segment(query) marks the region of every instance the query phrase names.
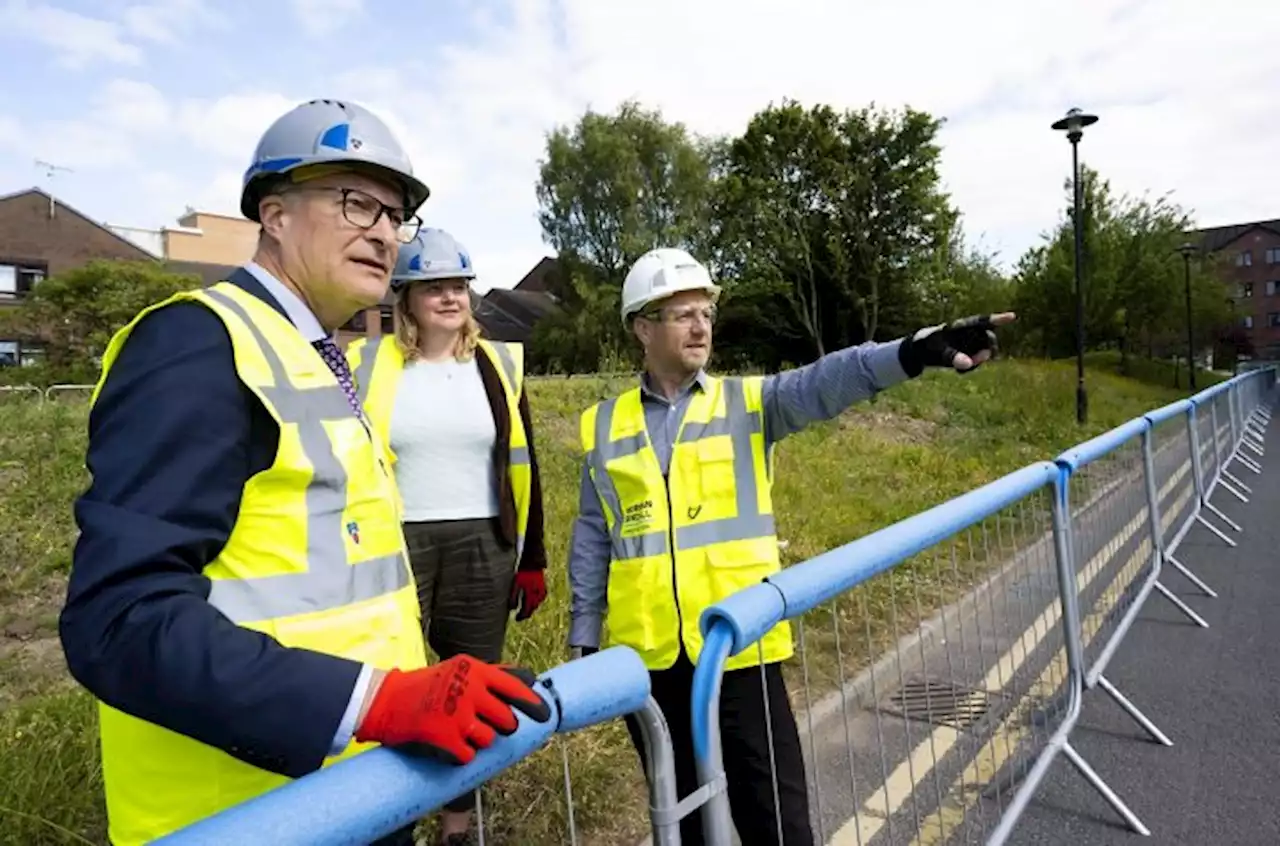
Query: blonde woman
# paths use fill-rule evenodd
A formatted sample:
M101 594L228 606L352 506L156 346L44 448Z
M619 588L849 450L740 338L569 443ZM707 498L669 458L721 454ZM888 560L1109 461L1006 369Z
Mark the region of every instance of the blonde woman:
M468 252L446 231L423 228L413 242L402 246L391 283L395 296L395 335L352 344L347 353L365 411L389 448L403 509L404 532L419 595L424 638L442 660L462 653L493 663L501 660L509 611L516 608L518 621L527 619L545 598L542 500L523 376L522 345L484 341L470 307L470 286L475 274ZM471 844L473 793L447 804L442 819L442 843L448 846Z

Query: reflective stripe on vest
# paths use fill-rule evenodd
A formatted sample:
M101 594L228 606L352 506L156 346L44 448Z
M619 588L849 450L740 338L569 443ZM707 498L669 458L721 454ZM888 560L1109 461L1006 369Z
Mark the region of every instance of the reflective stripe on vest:
M357 392L357 396L362 406L367 402L369 389L374 371L375 362L381 348L381 344L370 344L366 339L362 339L358 342L362 345L360 350L361 354L361 359L353 374Z
M347 475L334 452L323 423L351 418L353 412L340 385L301 389L291 383L281 360L243 307L223 292L209 288L203 293L236 314L254 336L272 373L276 387L263 389L283 421L297 426L304 453L315 471L305 493L307 516L307 571L249 578L213 579L208 601L237 625L331 609L381 596L408 586L409 568L401 552L352 563L347 558L342 518L347 501Z
M519 375L516 364L505 342L489 342L487 346L495 352L500 367L505 375L510 400L517 402L520 394ZM531 462L527 446L517 446L513 444L511 448L510 463L527 465ZM518 408L515 413L518 417Z
M736 512L734 517L676 527L675 536L677 549L693 549L718 543L770 536L776 532L773 514L760 514L757 483L752 454L751 436L761 431L760 417L747 411L742 384L733 378L723 382L726 416L713 418L707 422L687 422L682 429L677 442L686 443L717 436L729 435L733 446L733 472L735 484ZM617 489L607 470L607 462L640 452L648 443L648 435L641 433L609 441L617 397L602 403L595 420L595 446L587 459L592 463L597 490L614 515L611 532L616 559L644 558L669 553L668 531L661 531L628 537L622 537L623 514Z

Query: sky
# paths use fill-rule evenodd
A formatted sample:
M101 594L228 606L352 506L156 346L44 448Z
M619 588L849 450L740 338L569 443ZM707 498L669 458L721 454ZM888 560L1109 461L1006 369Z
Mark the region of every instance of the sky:
M1129 195L1171 195L1202 227L1280 217L1280 202L1269 166L1280 146L1280 4L1271 0L969 0L604 0L53 0L0 0L0 195L39 185L100 222L155 228L176 223L187 207L236 215L241 177L261 133L282 113L312 97L350 98L375 111L396 131L433 194L420 212L426 224L447 229L469 247L478 272L477 289L513 286L551 248L541 239L534 188L548 131L574 123L587 108L608 112L630 98L699 133L738 133L756 111L785 98L843 108L912 106L946 120L939 136L943 185L963 214L966 236L1008 268L1060 218L1071 147L1050 125L1074 105L1100 116L1080 145L1081 159ZM65 168L49 176L36 159Z

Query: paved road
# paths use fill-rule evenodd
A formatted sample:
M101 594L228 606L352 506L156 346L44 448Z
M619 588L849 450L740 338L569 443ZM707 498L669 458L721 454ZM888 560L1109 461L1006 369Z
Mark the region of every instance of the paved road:
M1274 465L1280 456L1279 422L1269 430L1263 476L1232 463L1234 474L1254 490L1249 504L1243 504L1221 489L1211 500L1245 530L1232 550L1202 526L1194 527L1183 542L1180 558L1220 594L1216 600L1200 595L1178 575L1168 576L1169 585L1209 621L1210 629L1194 627L1158 595L1150 599L1109 667L1107 676L1175 742L1171 748L1154 744L1101 690L1087 694L1079 726L1072 736L1075 748L1149 826L1152 838L1140 838L1124 828L1111 810L1064 759L1056 762L1010 841L1019 844L1133 844L1245 846L1280 843L1280 645L1280 519L1280 474Z

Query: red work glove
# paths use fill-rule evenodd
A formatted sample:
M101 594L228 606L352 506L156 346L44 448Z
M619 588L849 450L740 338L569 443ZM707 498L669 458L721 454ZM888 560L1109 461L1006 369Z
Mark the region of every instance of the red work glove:
M516 571L509 607L513 609L520 608L516 616L517 621L528 619L545 599L547 594L543 570Z
M534 675L526 669L485 663L468 655L460 655L433 666L407 672L393 669L387 673L354 736L358 742L374 742L459 765L472 761L478 749L490 747L498 734L511 735L519 725L512 706L540 723L550 719L550 707L532 687Z

